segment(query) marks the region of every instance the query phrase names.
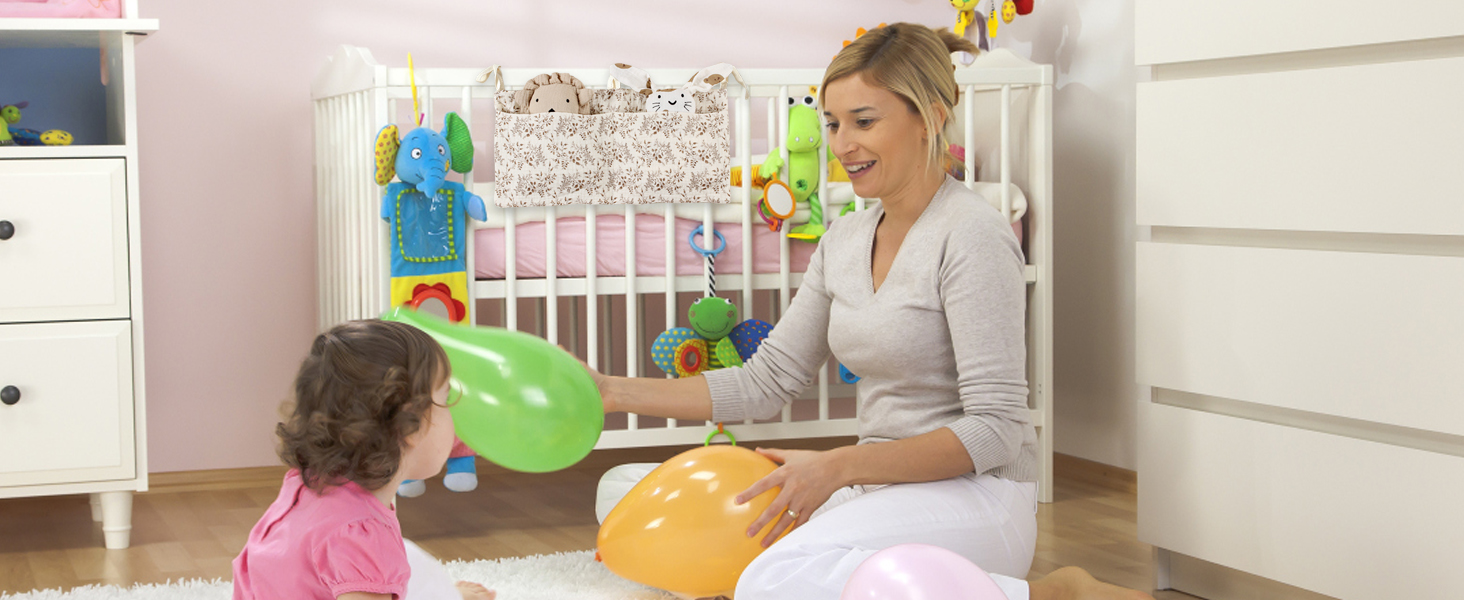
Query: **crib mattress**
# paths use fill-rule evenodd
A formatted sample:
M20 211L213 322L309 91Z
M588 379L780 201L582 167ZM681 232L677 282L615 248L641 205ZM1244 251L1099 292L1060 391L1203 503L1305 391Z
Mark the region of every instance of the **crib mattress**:
M637 214L634 223L636 229L635 270L637 276L664 276L666 272L665 234L664 216L649 214ZM625 219L624 215L598 215L596 219L596 273L600 276L626 276ZM556 220L557 277L586 277L586 219L582 217L563 217ZM547 224L543 221L532 221L516 225L516 277L522 279L545 278L547 273ZM506 278L505 230L501 227L475 230L474 265L476 279L496 280ZM753 273L774 273L780 272L780 235L759 221L753 223ZM677 218L675 228L675 274L680 275L702 275L703 259L687 244L687 237L704 221ZM720 274L743 274L742 229L741 223L717 223L716 228L726 239L726 249L716 258L716 271ZM792 239L790 245L790 273L804 272L816 245Z

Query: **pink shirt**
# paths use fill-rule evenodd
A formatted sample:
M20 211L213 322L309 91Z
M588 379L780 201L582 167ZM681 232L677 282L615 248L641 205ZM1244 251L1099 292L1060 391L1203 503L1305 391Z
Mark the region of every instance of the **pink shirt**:
M252 530L247 544L233 563L234 600L277 599L328 600L350 592L388 594L398 599L405 595L410 569L399 524L393 510L354 482L328 488L320 495L305 486L298 470L292 470L285 476L280 494Z

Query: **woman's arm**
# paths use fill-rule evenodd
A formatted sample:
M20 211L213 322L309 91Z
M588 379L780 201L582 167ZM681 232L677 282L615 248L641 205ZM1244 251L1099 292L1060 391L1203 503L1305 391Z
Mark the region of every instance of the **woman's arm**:
M940 428L921 435L893 441L844 447L832 451L840 474L840 486L930 482L951 478L972 472L974 467L969 453L954 432L947 428Z
M1029 421L1028 388L1026 377L1026 288L1023 256L1014 235L1001 217L990 210L956 228L948 238L940 269L940 291L956 364L956 385L964 416L946 426L964 445L975 473L983 473L1012 463L1019 457Z
M627 412L645 415L686 420L708 420L712 418L712 398L704 376L675 379L614 377L596 374L598 384L606 412Z
M675 379L614 377L593 372L607 413L621 411L666 418L736 422L749 418L766 418L772 416L813 382L819 368L829 358L828 333L831 299L823 283L824 248L832 241L827 233L810 260L801 284L787 311L759 347L756 354L742 366L711 371L695 377Z

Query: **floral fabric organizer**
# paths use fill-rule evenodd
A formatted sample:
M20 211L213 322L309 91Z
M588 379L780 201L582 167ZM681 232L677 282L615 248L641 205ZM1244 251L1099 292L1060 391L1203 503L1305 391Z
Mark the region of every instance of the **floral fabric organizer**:
M724 89L696 93L696 112L645 112L645 98L631 89L595 89L588 115L557 113L519 114L512 91L501 91L496 95L495 160L495 203L502 207L584 204L731 203L728 99Z

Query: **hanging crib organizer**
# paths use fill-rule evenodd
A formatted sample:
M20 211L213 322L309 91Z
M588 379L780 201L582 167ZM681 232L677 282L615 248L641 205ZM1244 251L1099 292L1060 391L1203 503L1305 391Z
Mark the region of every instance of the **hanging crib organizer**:
M730 148L728 102L725 78L717 85L684 86L676 91L694 99L694 108L669 110L659 105L661 99L648 88L583 89L582 114L560 111L529 114L528 97L520 91L502 90L501 83L495 97L495 203L501 207L513 207L588 204L730 203ZM647 111L648 104L663 110Z

